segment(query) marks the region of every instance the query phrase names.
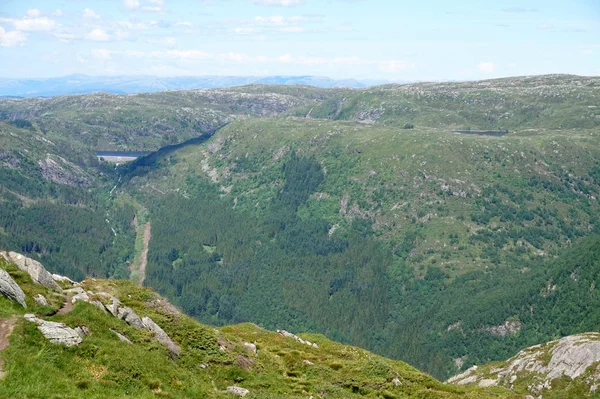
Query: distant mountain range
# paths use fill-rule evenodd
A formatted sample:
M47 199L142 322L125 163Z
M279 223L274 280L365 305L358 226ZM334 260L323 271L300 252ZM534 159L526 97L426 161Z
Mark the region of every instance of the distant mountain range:
M172 90L182 90L208 88L217 88L253 84L308 85L322 88L339 87L358 88L391 82L380 80L370 80L360 81L353 79L337 80L326 77L310 76L195 76L169 77L137 76L90 76L77 74L54 78L22 79L0 78L0 96L7 97L45 97L72 94L83 94L95 92L107 92L117 94L123 94Z

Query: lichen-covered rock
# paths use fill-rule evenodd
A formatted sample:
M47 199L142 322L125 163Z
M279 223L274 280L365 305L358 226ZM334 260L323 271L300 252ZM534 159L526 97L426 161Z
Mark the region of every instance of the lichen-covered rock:
M27 314L23 316L27 320L36 324L38 329L42 334L46 338L52 343L67 346L75 346L81 344L82 340L82 337L78 331L69 327L63 323L52 322L43 320L36 317L32 314Z
M539 397L544 391L552 389L552 380L568 377L573 380L580 379L592 392L596 384L600 384L600 370L597 366L600 361L600 333L586 333L565 337L545 344L532 346L523 350L500 366L492 368L484 366L480 367L474 366L466 371L451 378L446 382L460 385L477 383L478 387L488 387L498 385L506 386L512 389L520 384L522 389Z
M71 285L74 285L75 283L74 281L67 277L56 274L52 274L52 277L54 281L59 282L67 283Z
M173 355L178 356L181 350L179 346L174 342L171 339L162 328L155 323L152 319L148 317L144 317L142 320L143 326L148 330L154 333L155 338L170 351Z
M61 290L61 287L54 280L52 276L44 267L40 262L24 256L15 252L0 251L0 254L7 260L16 264L18 268L28 273L33 281L50 289Z
M6 297L17 302L26 308L25 295L21 288L8 273L4 270L0 269L0 293Z
M251 392L247 389L240 387L234 386L231 386L227 387L227 392L239 397L243 397L250 393Z

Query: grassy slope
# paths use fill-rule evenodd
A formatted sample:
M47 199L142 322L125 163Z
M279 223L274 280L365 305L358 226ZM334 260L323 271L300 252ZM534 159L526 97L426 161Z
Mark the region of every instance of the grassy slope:
M162 192L186 192L186 178L199 176L211 180L228 192L225 196L241 211L258 212L268 209L270 199L275 195L286 153L292 148L301 154L315 156L326 171L326 176L318 191L299 212L306 217L323 217L332 225L340 225L336 233L342 235L351 220L365 218L371 221L374 233L394 246L403 241L407 234L418 230L418 236L407 260L423 275L429 265L435 264L451 275L457 275L492 264L494 259L487 256L490 247L500 254L500 259L516 252L525 257L549 254L579 235L585 235L597 220L600 187L590 173L600 167L600 129L516 132L501 138L451 133L440 129L420 128L409 130L344 122L286 119L237 121L220 131L205 145L188 147L171 156L170 161L150 176L136 180L136 186L151 196L158 195L156 189ZM497 231L517 233L498 249L483 233L493 236ZM540 228L553 234L541 239L534 234ZM527 231L536 237L534 242L527 242ZM540 204L544 204L545 213L537 212ZM515 212L527 213L524 218Z
M301 335L305 339L318 343L319 348L313 348L249 324L230 326L218 330L201 325L185 316L172 313L164 302L157 302L157 297L151 290L136 287L126 281L97 280L87 279L82 286L87 290L112 292L140 315L150 315L183 348L178 360L171 359L166 350L154 341L148 332L136 329L88 304L80 302L66 315L48 317L48 320L63 322L70 326L86 325L92 332L79 347L67 348L51 344L45 340L34 325L20 318L10 338L10 346L1 353L8 374L0 385L0 396L15 398L100 398L122 396L144 398L231 397L224 390L233 384L250 389L250 398L306 397L311 395L338 398L364 397L407 398L503 398L512 396L504 389L482 390L447 386L403 363L382 358L360 349L335 343L319 335ZM51 306L41 307L28 299L28 310L23 309L0 297L0 314L4 317L31 312L39 315L50 314L60 303L54 293L32 283L28 276L2 260L0 265L16 279L30 299L34 293L42 293L52 300ZM254 342L259 350L257 356L245 351L243 342ZM117 330L131 339L132 346L121 342L109 329ZM398 386L391 381L397 377L402 384Z

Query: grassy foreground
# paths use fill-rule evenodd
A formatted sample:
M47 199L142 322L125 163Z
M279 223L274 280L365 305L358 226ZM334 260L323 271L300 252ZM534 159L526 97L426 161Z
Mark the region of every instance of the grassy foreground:
M316 397L339 398L365 397L378 398L489 398L512 397L503 388L490 391L446 385L404 363L377 356L359 348L338 344L318 335L304 335L300 337L318 344L316 348L247 323L217 329L202 325L183 315L149 289L137 287L128 281L99 280L89 279L80 284L86 291L111 293L142 316L149 316L165 330L182 348L180 356L174 360L165 348L154 340L150 332L133 327L88 303L78 301L71 312L52 315L62 303L61 294L33 284L28 275L2 259L0 266L9 272L26 293L28 308L24 309L4 297L0 298L0 314L3 318L16 316L18 321L10 337L10 345L0 353L6 375L0 386L0 398L108 398L119 397L152 398L225 398L233 396L225 390L233 385L249 389L248 398L299 398ZM81 345L69 348L53 344L43 337L34 324L22 319L23 313L33 313L48 320L62 322L72 327L86 325L91 332ZM43 294L50 300L50 306L38 306L31 298L36 294ZM113 331L117 331L130 339L131 344L121 341ZM258 353L247 349L243 343L254 343Z

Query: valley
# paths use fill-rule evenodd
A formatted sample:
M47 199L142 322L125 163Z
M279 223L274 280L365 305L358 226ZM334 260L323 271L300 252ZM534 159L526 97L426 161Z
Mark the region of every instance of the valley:
M600 78L550 75L475 82L392 85L355 89L252 85L225 89L181 91L124 96L99 94L38 99L0 99L1 174L0 248L21 252L41 261L52 271L79 280L89 277L127 279L154 289L199 322L217 326L251 322L265 329L322 334L331 339L401 360L442 380L476 365L507 359L528 346L598 329L598 257L600 253L600 115L594 106L600 99ZM110 148L116 153L138 151L145 155L120 166L97 159L97 151ZM463 134L454 131L509 131L501 135ZM31 128L16 127L16 120L29 120Z

